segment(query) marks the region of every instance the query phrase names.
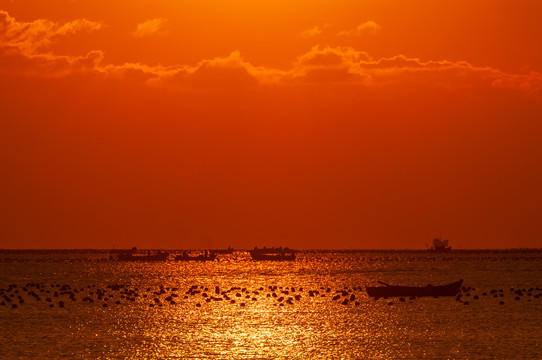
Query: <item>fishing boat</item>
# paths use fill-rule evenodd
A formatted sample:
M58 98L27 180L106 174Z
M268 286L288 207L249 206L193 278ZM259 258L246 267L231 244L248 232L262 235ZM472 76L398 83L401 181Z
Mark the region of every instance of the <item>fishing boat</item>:
M174 257L175 262L176 261L202 261L200 262L207 261L212 261L216 259L216 253L206 251L202 254L198 255L190 255L187 251L183 251L183 253Z
M287 248L265 248L261 249L255 248L249 252L253 260L260 261L295 261L295 252Z
M169 252L163 252L159 250L158 252L152 254L149 250L146 255L142 254L138 254L133 251L121 253L117 255L116 260L119 261L126 261L145 262L166 261L169 256Z
M380 281L378 282L386 286L366 287L367 292L370 297L408 297L413 296L417 297L432 296L455 296L460 290L463 280L461 280L448 284L439 286L427 285L422 287L408 286L393 286Z

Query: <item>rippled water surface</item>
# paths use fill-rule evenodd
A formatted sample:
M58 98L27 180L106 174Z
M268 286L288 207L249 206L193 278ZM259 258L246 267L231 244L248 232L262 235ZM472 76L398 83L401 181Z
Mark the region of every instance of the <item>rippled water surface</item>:
M220 261L201 263L134 263L110 262L95 254L2 254L0 258L0 359L25 358L153 359L157 358L234 359L278 358L301 359L392 359L400 358L541 359L542 349L542 253L474 253L437 255L419 252L359 253L355 254L300 253L296 262L253 262L244 252L221 256ZM467 289L460 298L370 299L365 291L365 286L378 285L378 281L406 285L445 284L462 278Z

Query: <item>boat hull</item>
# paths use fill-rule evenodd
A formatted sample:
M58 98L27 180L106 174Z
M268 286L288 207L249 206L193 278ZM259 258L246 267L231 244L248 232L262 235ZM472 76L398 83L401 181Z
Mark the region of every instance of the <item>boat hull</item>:
M250 254L253 260L260 261L295 261L295 253L271 253L269 254L251 251Z
M169 258L169 253L160 253L162 254L148 255L141 255L123 254L119 254L117 257L117 261L122 261L143 262L150 262L165 261Z
M370 297L409 297L413 296L417 297L434 296L455 296L460 290L463 280L459 280L459 281L445 285L437 286L428 285L424 287L398 286L388 286L368 287L366 288L367 292Z

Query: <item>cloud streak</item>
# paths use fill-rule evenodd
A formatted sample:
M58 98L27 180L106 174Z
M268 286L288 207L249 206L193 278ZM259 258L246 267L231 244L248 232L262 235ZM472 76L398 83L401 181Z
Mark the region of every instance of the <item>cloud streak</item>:
M103 52L98 50L90 52L82 56L70 56L56 55L48 53L38 54L28 54L21 52L19 48L11 46L0 46L0 74L14 76L54 77L59 77L71 75L75 73L95 72L102 60L104 56Z
M295 67L285 75L293 81L303 82L307 81L313 82L315 73L323 74L327 73L330 76L320 76L332 81L335 73L337 82L347 81L367 86L391 86L401 84L422 84L426 86L445 88L496 88L516 90L532 93L542 90L542 74L537 72L531 72L527 74L511 74L489 67L481 67L475 66L465 61L434 60L424 61L418 58L413 58L402 55L384 58L374 59L368 53L349 47L323 47L315 46L308 52L299 57Z
M313 38L321 34L322 34L322 29L318 26L313 26L315 27L308 28L300 32L297 36L297 38L302 39L308 39Z
M139 38L157 36L165 36L169 33L168 26L168 20L164 18L155 18L146 21L142 23L138 24L136 30L132 34L134 37Z
M381 26L377 23L373 21L368 21L358 25L358 26L352 29L339 32L337 35L342 36L361 36L367 34L376 34L380 32L381 30Z

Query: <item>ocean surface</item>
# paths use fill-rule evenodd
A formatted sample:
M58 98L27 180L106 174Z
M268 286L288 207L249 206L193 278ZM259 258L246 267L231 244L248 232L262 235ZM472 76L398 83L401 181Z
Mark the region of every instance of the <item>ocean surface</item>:
M255 262L244 252L219 256L219 261L198 263L190 262L133 263L109 261L106 253L0 253L0 359L405 359L542 359L542 252L465 252L442 254L423 252L371 252L356 253L299 253L296 262ZM462 297L372 299L368 297L364 287L377 285L381 281L391 284L418 285L450 283L464 279Z

